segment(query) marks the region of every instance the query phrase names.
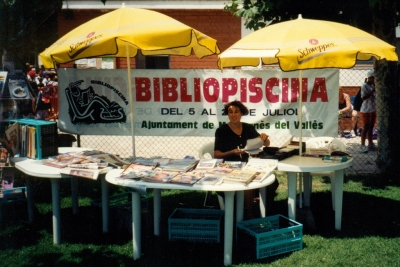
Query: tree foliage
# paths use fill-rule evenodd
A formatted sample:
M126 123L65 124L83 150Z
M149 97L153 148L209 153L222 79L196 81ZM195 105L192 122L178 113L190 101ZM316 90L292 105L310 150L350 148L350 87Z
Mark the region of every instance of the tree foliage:
M304 18L334 21L351 25L369 32L371 32L372 27L371 22L371 11L380 0L360 0L356 1L342 0L331 1L311 0L232 0L225 5L224 9L238 17L243 17L245 20L245 26L249 29L256 30L265 26L270 23L274 23L287 20L296 19L300 13ZM397 13L397 19L400 23L400 17ZM396 9L392 11L396 14Z
M5 49L7 52L7 57L15 63L17 68L23 68L24 62L34 63L38 54L58 38L57 31L57 26L56 15L57 11L61 10L62 4L61 0L4 0L0 2L0 51L2 55Z

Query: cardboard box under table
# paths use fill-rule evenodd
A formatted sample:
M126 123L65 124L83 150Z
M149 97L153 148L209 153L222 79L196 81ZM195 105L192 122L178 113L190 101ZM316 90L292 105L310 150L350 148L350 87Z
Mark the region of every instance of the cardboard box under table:
M256 251L256 258L259 259L293 251L302 249L302 232L303 228L302 224L281 215L276 215L267 217L239 222L237 224L238 244L246 247L246 249L255 247Z
M224 210L198 209L189 209L177 208L168 219L169 241L184 240L194 242L198 242L219 243L221 236L221 229L222 219L224 214Z

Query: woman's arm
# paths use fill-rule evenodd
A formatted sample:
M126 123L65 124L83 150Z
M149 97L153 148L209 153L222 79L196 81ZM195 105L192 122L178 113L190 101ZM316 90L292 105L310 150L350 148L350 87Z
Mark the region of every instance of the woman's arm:
M263 145L267 147L271 144L270 143L269 136L267 134L263 133L261 135L260 133L260 138L264 141Z
M229 156L242 154L246 152L239 150L241 149L234 149L226 152L222 152L219 150L214 150L214 158L225 158Z
M345 101L346 105L346 107L340 110L339 111L340 114L345 113L351 110L351 103L350 96L347 94L343 94L344 96Z

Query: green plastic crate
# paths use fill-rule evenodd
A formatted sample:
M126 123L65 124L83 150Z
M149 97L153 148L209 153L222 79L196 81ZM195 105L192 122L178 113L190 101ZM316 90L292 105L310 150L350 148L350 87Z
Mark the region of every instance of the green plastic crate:
M177 208L171 215L168 220L168 228L169 240L172 241L183 240L191 242L219 243L221 236L221 227L224 210L198 209L189 209Z
M255 241L256 258L259 259L285 253L302 249L303 242L302 241L302 235L303 225L295 221L280 215L272 216L256 219L239 222L237 222L238 236L238 243L254 244Z

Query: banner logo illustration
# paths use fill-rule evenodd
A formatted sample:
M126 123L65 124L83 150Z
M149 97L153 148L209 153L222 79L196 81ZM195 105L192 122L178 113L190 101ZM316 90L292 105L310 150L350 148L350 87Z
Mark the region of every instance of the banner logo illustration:
M126 115L122 107L117 102L113 101L112 102L106 97L97 95L94 91L92 85L85 89L81 89L80 85L84 80L80 80L69 84L65 91L69 107L68 111L72 124L88 124L107 123L126 122Z

